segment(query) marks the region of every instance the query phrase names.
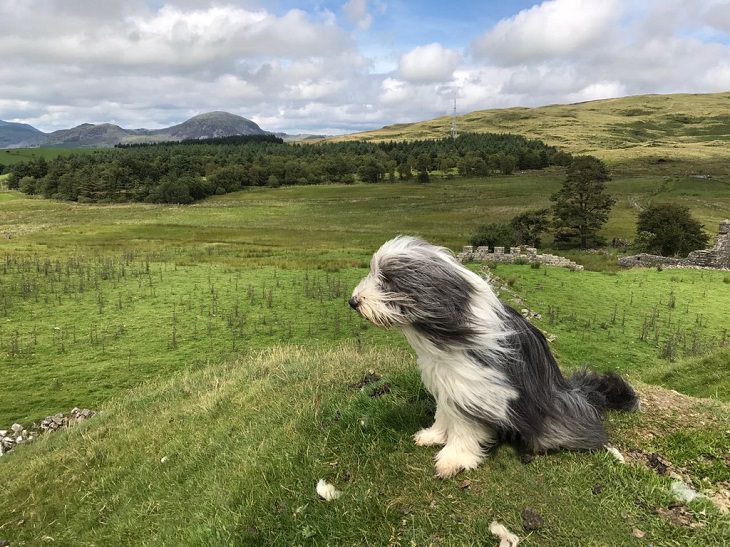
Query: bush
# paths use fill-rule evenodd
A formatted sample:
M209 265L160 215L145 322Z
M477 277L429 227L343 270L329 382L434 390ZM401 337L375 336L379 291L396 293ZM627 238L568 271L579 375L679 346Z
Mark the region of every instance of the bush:
M684 256L694 250L706 248L710 237L703 231L703 225L692 218L688 207L674 204L660 204L649 207L638 214L637 235L635 244L639 251L666 256Z
M503 223L493 223L485 225L479 226L475 232L469 239L469 243L475 247L484 246L492 248L496 246L511 247L517 244L517 235L512 225Z
M527 211L513 218L510 223L516 235L517 244L523 244L535 247L539 247L541 242L541 234L547 231L550 225L548 217L549 213L548 209Z

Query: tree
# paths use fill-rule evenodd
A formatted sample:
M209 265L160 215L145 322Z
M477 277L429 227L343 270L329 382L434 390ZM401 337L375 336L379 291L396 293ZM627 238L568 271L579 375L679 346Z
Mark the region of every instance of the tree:
M358 175L364 182L371 183L377 183L382 180L385 170L384 166L374 157L368 157L364 163L358 170Z
M706 248L710 237L703 231L703 224L691 217L689 207L672 204L658 204L641 211L638 215L636 244L640 251L666 256L679 255L683 256L694 250Z
M527 211L513 218L510 223L515 232L518 244L525 244L535 247L539 247L541 240L541 234L547 231L550 225L548 218L549 209L535 210Z
M580 156L574 158L567 170L566 179L559 191L552 195L555 233L555 242L572 246L576 244L584 249L602 242L597 233L608 218L608 213L617 200L606 192L605 182L610 180L605 164L593 156Z
M425 154L420 155L416 162L416 167L418 172L417 177L417 181L420 183L428 183L430 180L428 171L429 165L429 157Z
M479 226L469 239L469 243L475 247L484 246L492 248L496 246L509 247L516 245L517 241L517 237L514 229L511 224L497 223L492 223L485 225Z

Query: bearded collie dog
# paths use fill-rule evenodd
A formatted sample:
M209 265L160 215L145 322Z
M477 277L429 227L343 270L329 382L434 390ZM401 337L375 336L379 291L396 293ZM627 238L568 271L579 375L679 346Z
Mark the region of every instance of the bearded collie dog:
M601 419L607 409L637 410L640 400L628 383L614 373L602 374L583 370L566 377L562 375L542 333L511 307L501 302L485 280L462 265L449 250L410 236L399 236L385 243L372 257L370 272L353 291L348 304L374 325L400 329L416 353L423 383L437 402L433 426L418 431L414 436L415 443L422 446L443 445L436 457L436 475L446 479L462 471L476 468L482 462L486 450L502 438L516 442L528 453L538 453L557 449L588 450L602 448L608 441Z

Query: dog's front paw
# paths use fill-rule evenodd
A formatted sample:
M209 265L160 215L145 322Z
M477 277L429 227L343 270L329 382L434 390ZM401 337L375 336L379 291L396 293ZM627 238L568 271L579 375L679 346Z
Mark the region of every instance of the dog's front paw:
M437 476L442 479L446 479L452 477L462 471L476 469L483 459L481 454L476 454L466 451L457 451L447 446L437 454L435 467Z
M422 429L416 433L413 437L416 445L423 446L444 445L447 440L447 436L445 432L440 429L432 427Z

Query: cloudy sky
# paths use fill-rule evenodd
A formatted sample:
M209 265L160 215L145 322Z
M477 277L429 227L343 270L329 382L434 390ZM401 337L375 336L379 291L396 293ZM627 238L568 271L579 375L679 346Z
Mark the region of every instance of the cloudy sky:
M337 134L379 127L391 123L422 120L450 113L455 96L459 112L518 105L531 106L649 93L730 91L730 0L485 0L480 2L432 0L267 1L119 0L0 0L0 120L29 123L47 132L85 122L111 122L127 127L157 128L177 123L203 111L224 110L252 119L267 130Z

